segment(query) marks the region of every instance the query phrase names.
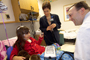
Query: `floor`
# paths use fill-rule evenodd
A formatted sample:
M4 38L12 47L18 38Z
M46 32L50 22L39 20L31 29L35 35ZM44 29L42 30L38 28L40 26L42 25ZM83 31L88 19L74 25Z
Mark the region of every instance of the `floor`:
M75 50L75 43L73 42L65 42L64 45L61 46L61 49L65 51L74 52Z

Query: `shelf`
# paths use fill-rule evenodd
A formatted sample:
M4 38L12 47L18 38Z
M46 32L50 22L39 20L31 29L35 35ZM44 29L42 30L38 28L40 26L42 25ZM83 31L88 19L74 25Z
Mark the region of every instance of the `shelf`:
M17 23L14 21L10 21L8 22L4 22L5 23ZM3 22L1 22L0 23L1 24L3 24Z
M19 21L22 22L32 22L33 21L28 20L29 21ZM39 20L33 20L34 23L35 22L39 22Z
M31 12L34 12L38 13L33 15L33 16L37 16L38 18L39 15L38 2L37 0L11 0L12 5L15 19L16 24L18 22L32 22L32 21L20 21L19 18L20 14L23 13L27 14ZM33 22L37 22L38 21L34 21ZM31 8L32 6L33 10ZM30 4L30 5L29 6L29 4Z

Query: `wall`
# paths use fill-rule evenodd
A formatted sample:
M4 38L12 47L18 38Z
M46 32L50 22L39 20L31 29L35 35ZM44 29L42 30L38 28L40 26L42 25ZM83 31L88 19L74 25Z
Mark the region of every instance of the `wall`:
M6 13L2 13L3 15L4 21L15 21L15 19L13 15L14 15L13 12L11 2L11 0L2 0L3 4L5 4L8 8L8 10L4 11ZM6 19L6 18L5 14L9 14L10 15L10 19ZM2 22L2 18L0 13L0 22Z
M6 30L7 30L8 38L10 38L16 36L16 28L17 26L24 25L27 26L28 28L30 28L31 31L31 22L25 22L25 23L6 23L5 25L6 25ZM15 21L15 18L14 18L14 13L13 14L12 5L11 5L11 0L2 0L3 3L8 7L8 10L4 12L6 12L6 14L9 14L10 15L10 18L9 21L12 21L12 20ZM3 24L0 24L0 40L6 39L7 38L5 33L4 25ZM0 21L2 18L0 18ZM5 19L5 21L7 20ZM6 18L4 17L4 18ZM1 16L0 16L1 17Z

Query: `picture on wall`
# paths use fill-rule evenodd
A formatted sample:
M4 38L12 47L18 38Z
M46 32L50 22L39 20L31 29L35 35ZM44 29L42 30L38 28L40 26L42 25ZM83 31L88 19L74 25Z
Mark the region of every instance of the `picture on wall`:
M66 5L63 7L64 17L64 21L69 21L69 17L67 13L68 8L74 4L68 4L70 5Z

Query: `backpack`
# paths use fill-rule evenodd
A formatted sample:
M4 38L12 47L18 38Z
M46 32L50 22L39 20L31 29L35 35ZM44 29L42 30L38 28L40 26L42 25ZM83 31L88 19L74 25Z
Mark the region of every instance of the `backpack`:
M0 60L3 60L5 58L6 54L6 48L2 41L0 41Z
M65 50L59 59L60 60L74 60L74 54L70 52L65 52Z
M13 46L10 46L7 50L6 55L7 53L7 60L10 60L10 56L13 49Z

